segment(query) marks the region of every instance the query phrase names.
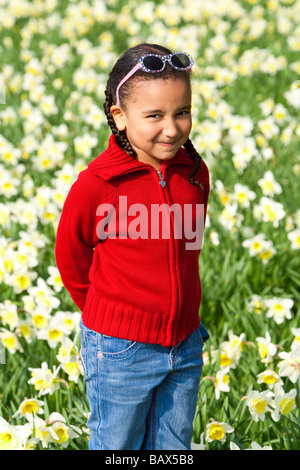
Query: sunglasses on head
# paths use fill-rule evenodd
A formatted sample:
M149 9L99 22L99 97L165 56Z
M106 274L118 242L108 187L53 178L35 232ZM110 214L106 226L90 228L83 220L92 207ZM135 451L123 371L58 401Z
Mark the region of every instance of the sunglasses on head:
M152 53L143 55L138 61L138 62L126 76L122 80L119 84L117 88L116 95L116 105L120 106L119 94L119 90L124 83L138 70L140 69L148 73L158 73L163 71L167 62L173 67L177 70L184 71L189 70L193 67L194 62L193 58L187 53L183 52L176 52L169 55L160 55Z

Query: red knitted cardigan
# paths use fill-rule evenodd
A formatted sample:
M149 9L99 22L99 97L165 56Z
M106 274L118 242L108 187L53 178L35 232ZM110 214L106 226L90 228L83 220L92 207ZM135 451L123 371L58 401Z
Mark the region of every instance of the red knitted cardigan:
M204 160L195 179L207 186L205 190L189 183L189 175L195 163L182 147L172 159L162 161L159 173L152 165L138 161L124 152L117 144L112 134L107 150L92 161L85 170L79 173L66 198L57 230L55 250L56 262L64 285L82 314L82 320L87 327L103 334L141 342L160 344L166 347L174 347L200 325L199 310L202 292L199 271L199 256L201 249L196 242L199 213L196 208L202 208L202 220L205 220L209 189L209 173ZM169 208L169 212L158 210ZM194 245L191 237L194 232Z

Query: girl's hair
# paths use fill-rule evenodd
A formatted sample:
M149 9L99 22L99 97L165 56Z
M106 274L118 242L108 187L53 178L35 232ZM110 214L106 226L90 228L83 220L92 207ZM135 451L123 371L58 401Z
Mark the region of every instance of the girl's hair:
M107 120L112 132L116 138L117 144L127 152L131 156L136 158L136 153L132 147L128 139L125 131L119 131L116 125L110 110L111 106L116 103L116 91L119 83L137 63L141 56L148 53L154 53L163 55L167 55L171 53L170 49L154 44L141 44L126 51L118 60L110 73L105 92L106 99L103 105ZM142 80L165 79L172 78L184 80L190 85L190 71L179 71L174 68L167 62L163 71L159 73L146 73L141 70L139 70L128 80L121 87L119 93L120 102L122 107L126 109L126 103L129 98L133 83L138 80ZM195 162L195 166L189 175L189 179L191 183L204 189L203 185L194 179L201 166L202 159L194 147L190 139L185 142L184 147L188 153Z

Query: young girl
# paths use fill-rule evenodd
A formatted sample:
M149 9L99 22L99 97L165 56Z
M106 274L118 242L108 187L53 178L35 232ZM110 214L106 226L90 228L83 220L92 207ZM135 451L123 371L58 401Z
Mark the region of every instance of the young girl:
M201 248L198 237L204 226L209 189L208 169L189 139L191 128L191 91L190 76L193 60L186 52L174 53L158 45L143 44L130 49L122 55L109 75L104 108L112 133L107 150L91 162L74 183L66 199L57 232L56 261L64 284L75 303L82 312L82 335L81 354L91 414L88 423L91 431L89 449L134 450L143 449L176 450L189 449L193 433L193 423L203 362L202 356L203 342L209 337L199 318L201 291L198 260Z

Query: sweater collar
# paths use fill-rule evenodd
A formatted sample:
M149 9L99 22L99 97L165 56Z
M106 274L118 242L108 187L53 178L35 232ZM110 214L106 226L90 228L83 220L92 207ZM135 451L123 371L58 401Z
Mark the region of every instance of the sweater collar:
M137 171L154 168L149 164L137 161L134 157L129 155L118 146L115 136L112 134L109 139L109 143L108 148L88 165L89 169L95 174L107 181L119 176ZM162 161L162 167L170 166L174 164L182 164L194 167L194 162L184 148L180 148L176 155L171 159Z

